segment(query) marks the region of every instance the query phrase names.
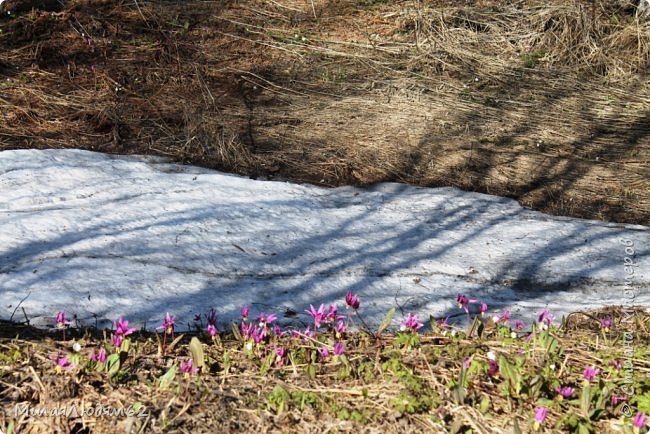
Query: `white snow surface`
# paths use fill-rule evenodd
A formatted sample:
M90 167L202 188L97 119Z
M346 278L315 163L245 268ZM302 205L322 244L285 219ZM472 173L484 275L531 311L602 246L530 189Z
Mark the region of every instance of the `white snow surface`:
M551 216L522 208L517 201L450 188L422 188L387 182L370 188L345 187L330 189L284 182L254 180L190 166L175 165L153 157L122 157L77 150L18 150L0 152L0 319L29 320L40 327L52 323L57 311L65 310L68 317L75 315L81 324L108 327L121 315L136 326L158 327L166 311L176 315L178 327L191 323L194 315L217 309L220 326L238 319L240 306L248 304L253 312L275 312L283 323L303 326L311 322L303 311L311 305L338 303L343 311L345 291L358 292L365 321L377 325L392 306L399 308L393 325L409 312L463 322L466 314L455 304L458 292L487 303L491 311L511 308L511 316L529 322L545 307L558 317L574 311L608 305L650 306L650 227Z

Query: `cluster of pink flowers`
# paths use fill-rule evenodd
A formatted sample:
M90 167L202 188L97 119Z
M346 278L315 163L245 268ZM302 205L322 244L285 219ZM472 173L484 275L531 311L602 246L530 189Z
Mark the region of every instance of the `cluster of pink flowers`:
M114 323L115 329L114 334L112 338L113 343L116 349L118 349L121 347L124 337L125 337L133 333L136 329L128 327L128 321L121 318Z

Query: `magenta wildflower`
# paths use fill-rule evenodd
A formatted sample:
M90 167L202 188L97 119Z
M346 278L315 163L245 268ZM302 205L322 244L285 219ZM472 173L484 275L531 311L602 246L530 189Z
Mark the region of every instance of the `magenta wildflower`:
M489 362L489 366L487 372L487 374L491 377L495 377L499 375L499 366L496 360L490 359L487 361Z
M471 303L476 303L477 301L478 300L470 299L464 295L459 293L457 297L457 299L458 307L464 309L466 313L470 314L469 313L469 310L468 305Z
M600 373L600 369L593 367L588 367L584 369L583 375L584 379L586 382L590 382Z
M275 362L276 366L283 366L286 362L286 349L282 347L276 347L275 350L276 357Z
M539 322L541 328L545 330L546 329L553 325L553 321L555 320L555 316L551 315L548 309L544 309L538 316L538 324Z
M320 357L325 359L330 357L330 353L328 348L325 346L323 346L318 349L318 353Z
M481 303L480 309L480 313L482 317L486 312L487 312L488 308L486 303Z
M59 311L57 314L56 323L56 327L59 328L64 328L73 323L65 318L65 311Z
M612 405L616 406L619 402L627 401L627 396L623 395L612 395L611 399L612 403Z
M255 328L254 324L249 324L242 322L241 325L241 332L242 336L248 339L252 337Z
M347 325L341 320L339 320L336 325L335 330L336 337L340 339L343 334L344 333L345 333L347 329Z
M114 323L115 329L115 334L121 337L123 337L131 334L137 329L133 328L129 328L128 325L128 320L123 320L125 319L121 318L116 322Z
M216 326L217 317L217 313L215 309L213 308L211 308L209 312L204 316L206 316L206 320L209 326L210 325Z
M520 330L524 328L525 324L520 320L516 320L515 323L515 329Z
M534 411L534 428L535 430L539 429L539 428L544 421L546 417L548 412L548 408L541 406L543 407L536 407Z
M442 328L447 329L451 327L448 323L449 316L448 318L448 316L443 319L437 321L437 323L438 327Z
M638 432L642 427L643 429L646 425L646 416L645 414L641 412L637 412L637 413L633 419L633 427L634 427L636 432Z
M622 360L613 360L608 363L609 366L612 366L619 370L623 368L623 364Z
M121 346L123 339L122 335L120 335L116 334L112 336L112 340L113 344L117 350L118 349L122 347Z
M340 356L344 354L346 350L345 343L343 342L337 342L334 347L334 353L336 356Z
M217 330L215 326L216 325L210 324L207 327L208 334L212 337L213 337L217 334Z
M469 369L473 360L473 355L469 357L464 357L463 361L463 365L465 369Z
M599 320L602 329L605 333L609 332L612 326L612 321L610 317L606 317Z
M61 371L63 369L68 370L72 369L74 365L71 363L67 356L63 355L60 353L56 354L58 355L52 357L51 360L56 364L55 368L57 371Z
M418 318L416 314L409 313L406 319L403 320L401 324L400 330L405 331L405 330L409 330L413 332L415 332L422 327L423 327L423 323L418 322Z
M248 319L249 315L249 307L246 305L240 309L240 313L243 319L246 320Z
M562 387L558 387L557 386L556 391L558 395L558 399L563 399L568 398L572 396L575 390L574 388L568 386L564 386Z
M354 294L350 291L348 291L345 298L346 304L346 305L354 310L358 310L360 305L360 300L358 296Z
M167 312L164 318L162 326L156 328L159 330L164 330L164 334L167 335L173 335L174 331L175 320L175 316L172 315Z
M199 371L199 367L193 367L193 362L191 358L185 361L181 360L180 365L180 372L189 375L196 373Z
M90 360L97 363L102 363L106 362L107 354L104 348L100 348L100 349L97 355L93 349L93 351L90 356Z
M276 315L272 313L267 315L263 311L256 319L260 326L265 326L271 323L277 319Z
M326 322L330 323L334 323L335 322L339 319L345 318L345 316L343 315L338 315L337 312L337 305L335 304L336 305L331 305L329 306L329 310L326 316Z
M252 336L251 336L255 344L260 344L265 338L267 334L267 328L265 327L255 327L252 332Z
M279 325L275 324L274 324L272 328L273 334L277 336L282 336L284 333Z
M501 314L497 314L494 318L495 323L500 324L498 323L503 323L507 325L510 319L510 311L509 309L505 309L505 311Z
M323 304L321 304L317 311L312 304L310 304L310 310L306 310L305 312L312 316L314 320L314 324L316 329L320 328L321 322L324 321L326 315L325 312L325 308Z

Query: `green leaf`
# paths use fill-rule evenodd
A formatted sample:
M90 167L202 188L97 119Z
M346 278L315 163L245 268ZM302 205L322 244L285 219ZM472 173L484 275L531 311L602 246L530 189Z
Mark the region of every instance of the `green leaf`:
M109 376L109 377L113 377L119 372L120 366L120 354L113 353L107 357L105 364L106 370Z
M389 310L377 331L377 334L380 334L389 327L396 311L396 310L395 306Z
M488 396L484 396L480 403L480 412L483 414L487 414L489 410L490 406L490 399Z
M589 407L590 409L592 395L591 386L587 385L583 388L580 400L580 408L583 416L589 419Z
M177 365L175 364L170 367L168 371L159 378L159 389L164 390L166 390L171 384L174 380L177 373Z
M192 359L194 367L199 368L201 372L205 372L205 358L203 348L201 343L195 335L191 340L189 345Z
M241 341L242 339L241 331L240 331L239 327L236 323L232 323L231 326L231 330L237 341Z

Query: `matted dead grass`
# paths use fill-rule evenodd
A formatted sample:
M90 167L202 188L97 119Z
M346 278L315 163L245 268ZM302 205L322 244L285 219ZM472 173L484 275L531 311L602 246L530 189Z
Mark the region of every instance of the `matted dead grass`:
M0 21L0 149L70 147L117 153L153 153L255 177L268 177L329 185L363 185L390 180L430 186L451 186L517 198L523 205L556 214L650 225L650 88L647 71L650 55L650 23L639 22L624 1L490 0L467 2L276 0L177 2L70 0L61 12L35 11Z

